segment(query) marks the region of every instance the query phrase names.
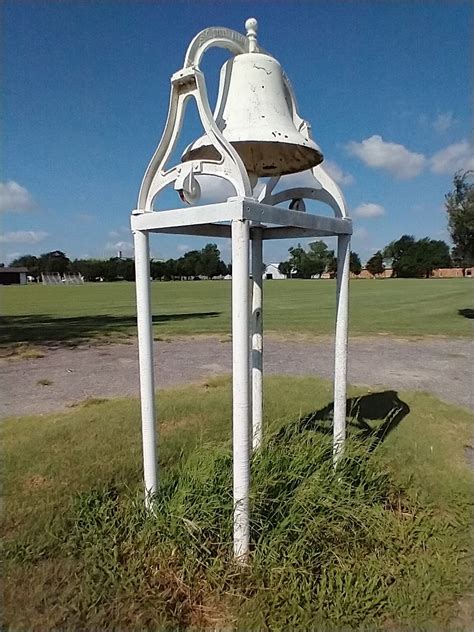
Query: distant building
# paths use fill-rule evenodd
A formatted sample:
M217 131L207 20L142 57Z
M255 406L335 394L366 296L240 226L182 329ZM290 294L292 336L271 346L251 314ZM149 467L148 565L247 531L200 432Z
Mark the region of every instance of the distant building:
M265 266L265 270L263 276L264 279L286 279L287 277L286 275L281 273L279 269L279 263L271 263Z
M393 270L390 266L381 273L374 276L364 267L359 275L355 275L351 272L351 278L369 279L378 278L389 278L392 276Z
M457 268L440 268L433 270L432 277L435 278L447 278L470 277L474 276L474 267L464 269L459 267Z
M28 269L25 267L0 267L0 285L9 285L14 284L27 285L27 279Z
M459 267L457 268L440 268L434 269L431 275L431 278L453 278L474 277L474 267L466 268L464 269ZM364 267L359 275L355 275L351 273L351 278L369 279L378 278L391 278L394 270L390 267L385 269L383 273L374 276Z

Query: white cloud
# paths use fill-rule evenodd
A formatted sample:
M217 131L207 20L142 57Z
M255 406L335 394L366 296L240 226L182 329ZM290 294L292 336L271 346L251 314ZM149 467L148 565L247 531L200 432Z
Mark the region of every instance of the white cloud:
M30 193L23 187L14 181L8 181L6 182L0 182L0 212L22 212L32 210L36 205Z
M382 205L374 203L362 203L354 209L353 214L355 216L365 218L373 218L383 216L385 213L385 209Z
M134 253L134 248L132 242L120 241L115 242L106 242L104 249L108 255L117 256L120 251L123 257L133 257Z
M180 253L184 253L190 250L190 246L186 244L178 244L176 248L177 252Z
M344 172L338 164L330 160L325 160L322 166L335 181L338 185L349 185L353 183L355 179L351 174Z
M452 110L447 112L438 114L433 122L433 127L437 132L441 133L445 132L451 128L456 125L457 122L453 115Z
M430 162L431 171L438 174L453 174L457 171L463 169L467 170L474 169L474 148L467 140L463 140L457 143L453 144L437 152L431 157Z
M426 163L426 159L424 155L410 151L407 148L400 144L384 141L380 135L374 135L360 142L350 141L346 147L349 153L357 157L370 167L384 169L399 179L409 179L417 176L423 169Z
M17 231L7 232L0 236L0 242L5 243L20 243L35 244L40 242L45 239L48 235L48 233L43 231Z

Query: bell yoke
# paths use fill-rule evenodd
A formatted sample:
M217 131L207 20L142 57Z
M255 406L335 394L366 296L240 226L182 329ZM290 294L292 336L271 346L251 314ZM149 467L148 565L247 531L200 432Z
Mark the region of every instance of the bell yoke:
M150 292L149 233L180 234L232 238L232 324L234 555L241 564L248 559L250 540L249 492L250 478L250 450L260 448L263 438L263 323L262 245L266 239L338 236L334 378L334 465L341 457L345 439L349 260L352 226L341 191L322 166L323 154L312 137L310 125L299 116L292 87L280 64L257 44L257 21L252 18L246 21L247 36L225 28L208 28L197 35L188 47L183 68L172 75L169 111L162 138L144 174L136 209L132 211L131 228L134 233L145 499L146 506L151 509L158 485L152 319ZM214 114L210 110L204 76L199 66L204 53L211 47L226 48L232 56L221 69L218 98ZM179 137L187 102L194 97L205 134L185 149L181 164L167 166ZM171 185L188 207L160 211L158 195ZM224 180L232 193L211 204L204 204L206 188L216 178ZM333 217L306 212L305 199L328 205L333 210ZM292 183L292 174L305 173Z

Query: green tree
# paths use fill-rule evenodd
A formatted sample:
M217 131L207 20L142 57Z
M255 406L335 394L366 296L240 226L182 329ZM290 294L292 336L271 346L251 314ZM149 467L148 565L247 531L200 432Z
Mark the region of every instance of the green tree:
M453 253L453 258L457 264L463 267L468 267L474 265L474 185L472 178L474 171L457 172L454 176L453 183L453 190L445 196L445 204L448 215L448 225L451 238L454 244Z
M299 244L295 247L290 247L288 251L290 255L289 261L288 262L291 269L295 271L295 276L298 278L310 278L311 274L310 269L310 265L307 254L301 244Z
M334 277L337 273L337 258L333 250L327 252L326 267L326 271L330 273ZM350 270L353 274L358 275L362 272L362 265L358 253L351 251L350 254Z
M328 251L328 261L326 270L330 274L332 279L336 274L337 272L337 258L335 255L334 249L330 251Z
M128 281L135 281L135 266L133 258L117 258L116 263L116 277Z
M351 251L350 254L350 271L357 276L360 275L360 274L362 270L362 266L360 258L358 254L358 253Z
M374 276L384 273L385 267L383 261L383 255L381 251L377 251L368 261L366 265L366 269Z
M38 263L39 271L48 274L63 274L69 271L71 263L69 259L65 254L65 253L59 250L56 250L40 255Z
M399 277L418 277L416 264L414 258L414 248L415 240L414 236L408 235L403 235L400 239L392 241L385 247L383 254L385 258L392 258L393 275Z
M109 282L113 282L122 279L119 269L121 260L119 257L112 257L107 260L103 262L104 268L104 274L102 275L105 281Z
M76 259L71 264L70 270L74 273L80 273L86 281L93 282L102 278L105 280L109 278L109 267L107 261L95 259Z
M10 266L15 267L26 267L30 275L35 277L39 276L38 257L31 255L27 254L17 258L13 260L10 264Z
M177 261L174 259L168 259L164 264L164 278L167 280L174 280L178 275L178 270Z
M279 262L278 271L279 269L280 273L286 276L291 278L292 270L291 264L289 261Z
M309 244L307 252L299 243L296 247L289 248L290 257L286 268L295 272L295 276L301 278L310 278L315 275L320 275L325 271L328 263L330 253L324 241L317 241Z
M165 262L158 260L152 260L150 264L151 278L162 280L165 276Z
M229 273L229 269L227 265L223 260L219 260L218 270L218 274L221 276L225 276Z
M216 244L208 243L200 252L199 263L197 269L199 275L203 275L212 278L219 274L220 264L219 266L220 258L220 252Z
M441 240L433 240L427 237L419 240L416 245L416 256L419 268L423 275L427 278L431 276L434 269L440 267L451 267L452 263L448 244Z
M199 267L201 260L201 254L198 250L193 250L185 253L178 261L178 271L180 275L189 278L193 278L199 274Z
M426 237L417 241L413 236L407 235L403 235L400 239L390 243L384 250L385 257L392 257L393 262L392 264L394 276L402 278L419 277L429 277L434 269L438 267L448 267L452 264L449 252L449 247L444 241L431 239Z
M308 255L310 271L310 275L320 275L325 272L329 261L329 253L327 245L324 241L319 240L309 244Z

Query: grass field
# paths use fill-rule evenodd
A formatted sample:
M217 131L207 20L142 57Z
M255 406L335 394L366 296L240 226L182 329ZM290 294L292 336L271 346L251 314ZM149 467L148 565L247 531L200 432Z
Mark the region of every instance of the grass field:
M11 286L3 289L0 345L49 341L73 342L82 339L118 339L135 333L135 288L133 283L106 283L80 286ZM430 280L356 280L351 282L350 317L350 335L389 334L399 336L468 336L472 331L472 282L468 279ZM155 337L196 334L230 333L230 282L222 281L152 283ZM332 334L334 328L335 282L326 280L265 281L264 323L266 332L277 332L282 335L296 333L312 336Z
M335 476L331 466L330 423L325 416L332 392L329 384L316 379L272 378L267 381L265 415L271 439L252 464L252 562L243 574L232 563L231 527L230 380L217 379L203 386L159 392L161 485L155 518L144 515L141 500L141 449L139 403L135 400L87 400L66 413L1 421L4 451L3 576L3 629L41 631L91 629L164 630L194 629L323 630L470 630L469 600L472 543L469 531L472 502L472 472L466 463L466 450L472 451L469 413L421 393L400 393L404 412L397 425L384 423L393 392L371 395L352 388L351 395L362 395L374 433L363 434L353 426L345 463ZM50 287L34 286L3 288L0 345L7 353L13 348L34 352L33 345L51 342L74 344L82 340L117 341L136 334L134 283ZM351 281L350 335L437 336L469 336L472 323L472 282L466 279ZM197 282L152 283L155 337L230 333L230 282ZM333 333L335 282L290 280L265 282L265 330L281 336L319 336Z
M336 476L332 470L330 438L325 433L325 417L320 414L331 398L330 384L317 379L271 378L266 382L266 432L270 440L252 464L252 564L242 573L233 566L231 554L231 464L229 448L231 392L229 379L214 380L206 385L160 392L160 450L162 485L155 518L143 515L141 499L141 445L138 401L133 400L87 401L64 414L6 420L1 428L4 451L3 573L4 581L3 617L5 630L176 630L183 629L294 630L471 630L468 596L472 556L470 529L473 475L466 462L465 447L471 441L471 415L422 393L399 393L406 413L396 428L364 436L352 425L347 456ZM378 403L387 393L375 396L353 389L351 394L365 395L361 401ZM383 422L366 412L377 429Z

